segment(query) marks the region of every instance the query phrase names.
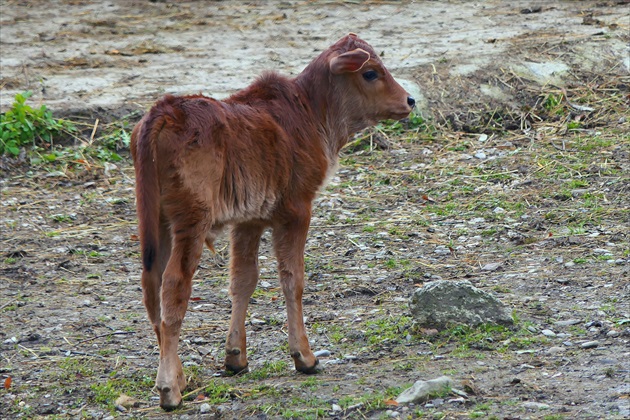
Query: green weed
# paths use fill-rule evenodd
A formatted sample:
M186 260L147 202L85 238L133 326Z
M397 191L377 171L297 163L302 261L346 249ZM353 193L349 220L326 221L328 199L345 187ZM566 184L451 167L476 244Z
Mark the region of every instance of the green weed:
M53 118L51 113L44 104L38 108L34 108L26 104L26 100L32 95L32 92L28 91L16 95L11 109L0 115L0 154L7 154L17 156L22 148L29 145L45 144L47 148L53 145L53 139L64 132L69 133L76 133L77 129L71 122Z

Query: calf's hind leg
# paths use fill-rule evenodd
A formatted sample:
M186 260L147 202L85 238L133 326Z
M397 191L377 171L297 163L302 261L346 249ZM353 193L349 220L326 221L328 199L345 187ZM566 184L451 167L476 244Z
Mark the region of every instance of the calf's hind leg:
M248 304L258 282L258 251L260 239L264 227L254 224L242 224L233 227L231 237L231 254L230 259L231 279L230 290L232 297L232 315L226 343L226 349L225 366L227 370L236 373L247 369L247 364L245 321Z
M160 298L163 272L170 257L171 247L171 238L169 228L165 222L161 219L160 223L159 240L159 246L150 271L143 267L142 278L143 300L150 321L157 337L158 345L161 351L161 307Z
M192 278L198 264L203 247L204 239L204 231L198 227L187 227L181 230L174 226L173 230L175 234L170 258L163 274L161 295L160 356L156 386L160 393L160 406L167 410L174 409L180 405L182 399L181 394L186 385L186 381L177 351L181 327L186 311L192 288Z

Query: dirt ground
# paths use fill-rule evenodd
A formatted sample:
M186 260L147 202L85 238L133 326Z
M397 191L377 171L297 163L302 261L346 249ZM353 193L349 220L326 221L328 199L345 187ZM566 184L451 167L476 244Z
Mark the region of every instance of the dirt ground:
M0 336L0 418L215 417L228 418L630 418L630 225L629 18L627 1L502 2L426 1L250 1L173 2L167 1L4 1L0 1L0 107L5 112L16 93L32 89L34 104L46 103L56 114L85 124L85 142L115 124L132 123L163 93L203 93L220 98L247 84L265 68L296 75L316 54L347 32L356 32L380 51L390 70L418 97L425 121L381 125L358 136L343 153L341 170L317 201L306 256L308 283L304 301L307 326L314 350L328 350L324 372L310 377L293 372L287 352L284 304L267 235L262 240L260 286L251 302L249 322L250 374L220 377L230 310L226 240L219 241L217 256L205 252L195 283L179 350L190 380L185 405L173 414L162 413L152 388L157 364L157 347L141 301L139 251L136 228L133 169L126 149L123 161L31 166L5 159L1 161ZM455 329L438 333L415 328L408 312L407 299L420 284L435 279L468 280L512 307L518 323L514 331ZM448 374L465 394L449 393L413 406L396 406L391 399L418 379L429 379ZM134 401L116 401L124 393Z

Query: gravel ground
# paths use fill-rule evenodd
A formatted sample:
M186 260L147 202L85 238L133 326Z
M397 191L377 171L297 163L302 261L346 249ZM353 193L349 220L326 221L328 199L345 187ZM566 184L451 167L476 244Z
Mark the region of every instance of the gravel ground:
M250 374L222 377L223 344L230 314L226 240L217 242L217 255L203 254L179 347L190 380L185 406L168 417L277 418L626 418L630 416L630 243L629 239L630 131L628 115L627 13L620 2L553 2L534 14L524 11L531 4L495 1L464 7L462 2L272 2L112 2L104 5L86 1L31 3L4 1L2 5L2 110L16 92L29 88L58 114L84 123L88 141L97 117L102 121L95 131L96 141L114 126L128 130L140 111L164 92L202 91L220 96L244 85L265 67L293 74L338 35L353 30L383 51L392 71L422 91L425 117L398 124L383 124L356 137L343 153L340 171L317 201L307 248L306 322L313 348L324 351L324 372L310 377L293 372L286 342L286 315L267 234L261 245L261 281L251 303L248 326ZM0 391L0 418L164 417L152 388L157 365L157 346L141 302L139 253L134 205L134 177L127 149L118 163L66 157L56 163L29 165L27 159L1 160L0 373L6 387ZM513 307L515 329L454 327L443 331L416 328L408 310L408 298L420 285L435 279L467 280ZM449 375L464 394L449 391L416 405L396 405L392 400L414 382ZM563 63L550 74L530 63ZM560 77L558 81L543 83L539 78Z

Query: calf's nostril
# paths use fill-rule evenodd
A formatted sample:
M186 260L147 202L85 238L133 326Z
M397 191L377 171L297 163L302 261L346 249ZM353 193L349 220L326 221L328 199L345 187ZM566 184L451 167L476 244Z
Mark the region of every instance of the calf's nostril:
M413 108L414 107L416 102L414 98L410 96L408 96L407 101L408 105Z

